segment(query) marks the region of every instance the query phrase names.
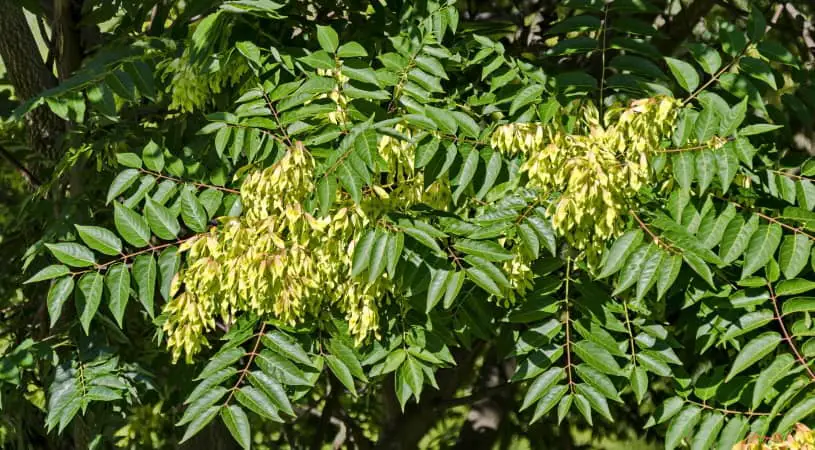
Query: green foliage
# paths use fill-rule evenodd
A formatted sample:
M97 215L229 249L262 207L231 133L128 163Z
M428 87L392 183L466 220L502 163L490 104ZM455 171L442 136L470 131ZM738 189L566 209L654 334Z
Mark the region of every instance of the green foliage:
M328 424L339 421L354 446L400 439L385 418L427 414L450 419L457 407L488 396L506 403L507 436L568 429L561 422L600 430L622 420L668 448L730 448L749 434L768 435L813 421L814 298L815 163L791 149L790 131L815 110L813 80L796 47L780 43L756 4L735 25L714 14L711 28L677 53L662 50L668 33L652 20L671 9L657 1L572 2L559 8L532 55L497 22L485 28L454 1L374 2L364 7L320 4L316 17L298 1L183 2L173 7L166 30L146 33L120 16L121 37L106 44L67 80L19 105L11 121L46 108L75 127L63 144L85 156L67 155L53 183L80 160L98 163L105 184L88 193L90 217L70 216L71 228L50 232L30 250L27 286L46 286L43 333L3 351L1 381L23 391L22 375L43 392L46 432L68 433L81 415L113 411L121 445L174 445L199 438L217 419L242 449L262 445L257 433L284 441L294 429L322 445ZM248 224L275 248L244 266L227 230ZM622 196L608 190L610 164L641 177ZM192 267L203 267L195 279L234 287L230 300L191 289ZM576 195L538 180L559 173L576 180ZM487 386L468 380L499 366L500 381ZM163 436L146 444L135 418ZM310 254L334 245L337 260L318 260ZM655 114L645 125L623 126L639 114ZM558 206L571 199L583 209L561 211ZM266 185L278 190L275 198L259 198ZM300 294L306 288L320 292L321 301ZM274 292L277 297L255 300L256 292ZM608 163L597 150L616 151ZM161 419L162 405L177 412ZM432 431L429 424L410 445ZM100 443L107 430L92 430ZM298 219L312 228L293 229Z

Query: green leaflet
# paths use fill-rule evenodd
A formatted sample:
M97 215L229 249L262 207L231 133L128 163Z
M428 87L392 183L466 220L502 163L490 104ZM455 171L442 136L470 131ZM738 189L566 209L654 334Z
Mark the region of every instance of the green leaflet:
M637 229L626 233L616 240L609 251L604 256L604 261L602 265L603 268L597 278L605 278L619 271L628 255L635 250L643 238L643 232Z
M778 247L782 236L782 229L780 225L776 224L761 225L750 239L749 243L745 252L745 261L743 267L741 278L743 279L751 275L759 269L767 264L769 260Z
M699 76L694 67L687 62L673 58L667 57L665 59L671 72L674 76L680 86L687 92L692 92L699 86Z
M729 381L737 374L751 366L759 360L773 351L781 341L781 336L776 332L766 332L751 340L743 347L734 361L728 374L724 381Z
M665 443L666 449L671 450L677 447L681 439L689 435L700 419L701 408L694 406L687 406L671 421L666 434Z
M245 412L238 405L229 405L220 409L220 415L223 422L231 434L242 448L249 449L251 445L251 437L249 421Z

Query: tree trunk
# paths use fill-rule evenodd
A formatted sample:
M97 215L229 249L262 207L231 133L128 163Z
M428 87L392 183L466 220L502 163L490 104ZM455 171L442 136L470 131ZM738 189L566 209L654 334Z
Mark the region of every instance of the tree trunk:
M81 18L81 2L70 0L56 0L54 3L54 14L53 21L55 30L53 34L55 38L57 53L56 62L60 80L65 80L79 68L82 60L83 53L79 30L76 25Z
M10 0L1 0L0 8L0 55L5 65L9 79L15 90L16 96L21 100L27 99L57 85L57 80L47 67L42 59L37 45L22 9ZM49 168L59 158L57 141L64 129L64 123L48 109L40 107L26 115L29 146L37 154L37 168Z
M499 437L500 427L507 412L512 406L512 393L510 389L501 389L506 386L511 373L514 369L510 367L512 360L497 362L485 363L481 370L478 382L474 389L494 393L478 400L473 403L458 438L455 449L468 450L491 449ZM491 353L494 360L495 355Z

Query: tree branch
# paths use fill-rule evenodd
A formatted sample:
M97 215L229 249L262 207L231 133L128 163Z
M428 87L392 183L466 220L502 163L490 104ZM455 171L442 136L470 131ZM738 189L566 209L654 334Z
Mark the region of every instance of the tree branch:
M37 188L41 186L42 184L36 176L20 162L9 152L0 144L0 154L10 163L16 168L32 187Z

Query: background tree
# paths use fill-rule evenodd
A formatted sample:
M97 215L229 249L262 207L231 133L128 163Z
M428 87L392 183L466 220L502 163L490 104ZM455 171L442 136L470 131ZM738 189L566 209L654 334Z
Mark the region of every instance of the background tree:
M0 439L7 448L207 448L661 448L729 448L752 432L763 435L813 421L812 269L813 211L813 11L810 2L590 0L493 2L147 1L8 1L0 2L0 51L7 83L0 92L0 177L2 341Z

